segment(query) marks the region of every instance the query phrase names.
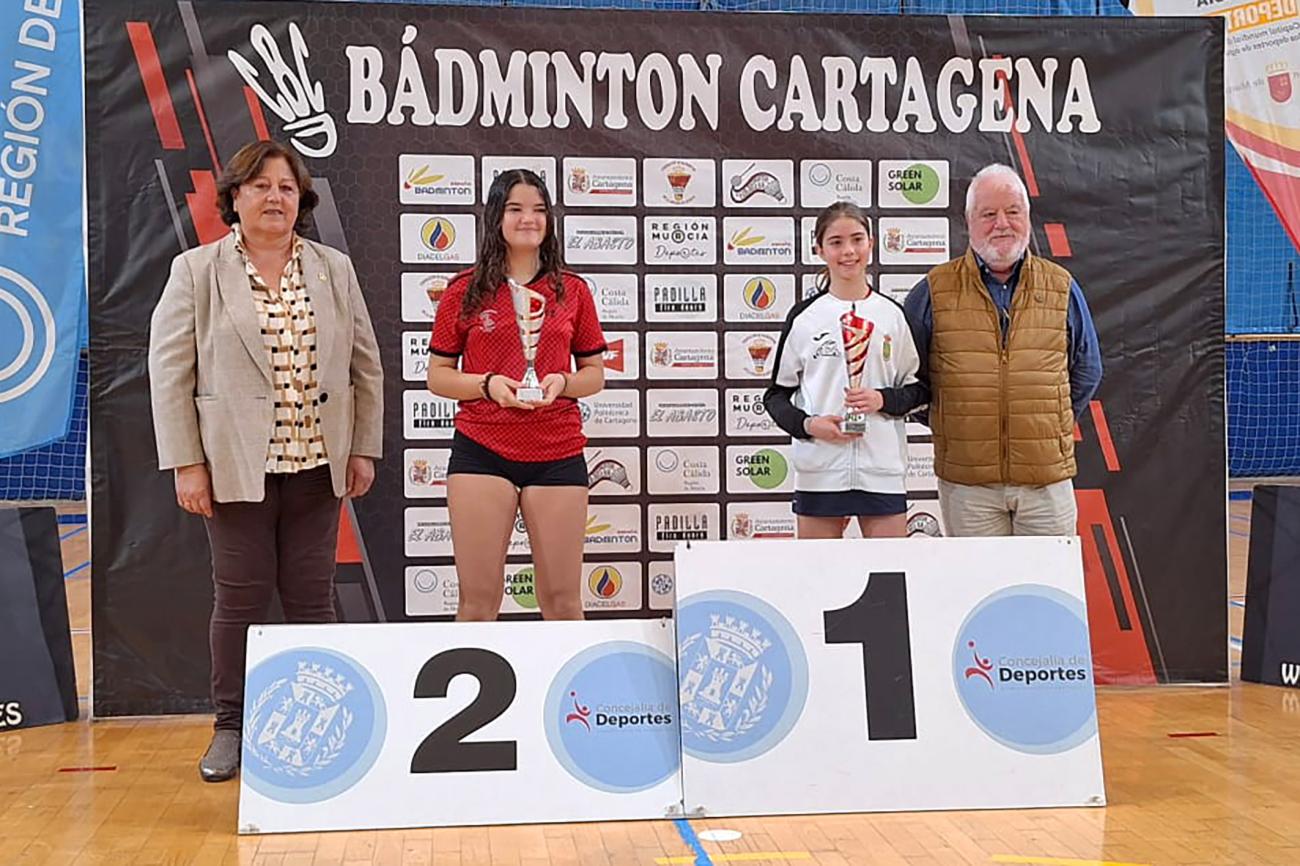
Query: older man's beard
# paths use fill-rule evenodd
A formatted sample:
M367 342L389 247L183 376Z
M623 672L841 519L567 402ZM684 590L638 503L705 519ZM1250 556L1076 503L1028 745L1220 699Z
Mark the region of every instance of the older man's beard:
M995 269L1000 270L1010 268L1023 257L1027 250L1029 239L1025 238L1017 243L1015 247L1004 257L996 250L992 242L977 245L971 244L974 250L986 264Z

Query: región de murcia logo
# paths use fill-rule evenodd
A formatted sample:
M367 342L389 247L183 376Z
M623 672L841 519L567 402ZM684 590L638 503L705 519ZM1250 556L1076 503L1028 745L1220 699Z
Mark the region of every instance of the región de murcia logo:
M337 147L337 129L334 119L325 109L323 87L319 81L313 81L307 72L306 61L310 53L297 23L289 23L288 30L290 51L294 65L287 63L277 42L265 25L258 23L251 28L248 41L262 61L270 81L277 89L276 96L271 96L261 80L259 71L249 60L231 48L226 55L249 88L255 92L262 103L281 119L294 147L306 157L323 158L331 156Z

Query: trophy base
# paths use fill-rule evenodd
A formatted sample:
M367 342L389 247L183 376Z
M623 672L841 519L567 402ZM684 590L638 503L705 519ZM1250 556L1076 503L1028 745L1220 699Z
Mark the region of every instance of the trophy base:
M515 393L516 398L522 402L540 402L544 397L544 391L539 387L518 387Z
M867 418L865 414L846 414L841 424L841 431L846 434L865 434L867 426Z

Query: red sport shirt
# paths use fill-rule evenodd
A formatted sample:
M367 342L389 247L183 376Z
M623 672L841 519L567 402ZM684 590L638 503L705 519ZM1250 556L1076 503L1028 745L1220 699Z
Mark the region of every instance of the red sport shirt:
M461 359L460 368L464 373L495 373L519 380L525 372L525 362L510 291L505 282L484 307L466 320L461 313L472 270L455 276L438 303L430 344L430 352L445 357ZM508 460L537 462L563 459L581 454L586 443L576 400L561 396L551 405L530 410L502 407L488 399L461 400L455 422L457 431ZM601 354L607 346L587 282L573 273L563 272L564 302L558 304L550 279L540 276L527 285L546 297L546 308L534 366L539 380L554 372L571 372L573 358Z

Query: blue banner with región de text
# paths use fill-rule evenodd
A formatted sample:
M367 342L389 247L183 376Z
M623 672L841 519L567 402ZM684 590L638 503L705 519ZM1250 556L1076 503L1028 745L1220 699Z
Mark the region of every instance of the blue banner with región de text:
M80 343L80 315L84 304L83 111L80 4L75 0L8 0L0 5L0 457L45 444L66 435L72 405Z

